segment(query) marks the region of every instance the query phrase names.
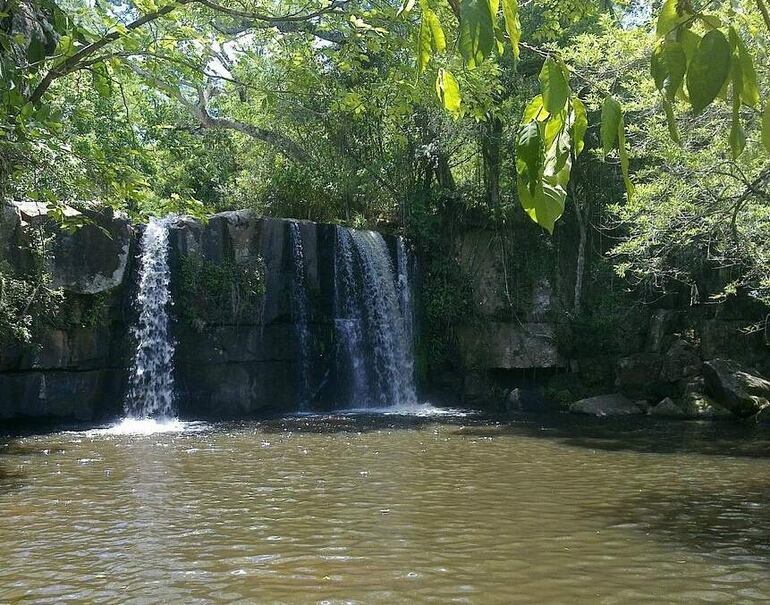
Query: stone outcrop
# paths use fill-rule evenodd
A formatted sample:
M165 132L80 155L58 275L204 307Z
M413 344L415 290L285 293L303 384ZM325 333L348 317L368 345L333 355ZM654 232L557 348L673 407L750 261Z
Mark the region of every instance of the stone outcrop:
M675 403L671 398L667 397L662 400L648 411L649 414L655 416L682 418L687 416L684 410Z
M4 204L0 229L1 241L0 257L22 276L34 260L30 256L32 230L42 229L51 236L52 253L49 263L51 282L48 287L62 290L63 300L55 315L41 320L35 328L34 343L5 342L0 345L0 421L11 419L74 420L90 421L108 419L120 413L128 360L129 309L127 305L128 277L134 230L125 219L117 218L110 213L92 213L87 216L91 223L73 232L62 230L47 218L44 207L32 212L22 206Z
M735 415L742 418L747 418L758 414L770 406L770 382L753 372L744 368L735 361L720 359L714 359L704 363L703 372L708 393L721 405L729 410Z
M628 398L618 393L603 395L582 399L571 404L569 408L569 412L603 417L604 416L616 416L639 415L643 414L643 410Z

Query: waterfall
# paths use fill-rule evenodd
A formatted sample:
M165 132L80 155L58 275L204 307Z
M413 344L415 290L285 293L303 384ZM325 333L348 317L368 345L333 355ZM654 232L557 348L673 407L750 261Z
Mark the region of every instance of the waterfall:
M361 310L359 289L356 280L353 236L350 230L340 226L336 226L334 266L335 282L334 319L336 350L336 361L339 385L347 387L344 397L350 405L366 405L370 398L370 390L366 370L363 337L363 320Z
M292 319L295 327L299 353L298 373L300 408L304 408L307 404L310 396L309 380L310 364L310 335L308 325L308 299L305 281L305 264L303 244L299 224L295 222L289 222L289 241L291 249L292 272L291 289L291 303Z
M141 238L141 257L138 299L139 317L134 332L137 344L129 382L129 389L125 404L126 415L135 418L152 418L167 419L175 416L173 367L174 343L169 333L169 316L168 309L171 304L171 297L169 288L170 274L168 259L168 226L170 219L160 219L151 218Z
M404 323L404 336L410 351L414 344L414 326L413 307L411 299L411 285L409 277L409 256L404 238L399 236L397 239L397 267L399 304Z
M349 378L349 403L355 407L388 406L408 406L416 403L411 336L411 303L406 272L406 254L404 249L403 274L400 268L396 274L384 238L376 232L351 230L338 227L335 257L335 328L338 341L338 373Z

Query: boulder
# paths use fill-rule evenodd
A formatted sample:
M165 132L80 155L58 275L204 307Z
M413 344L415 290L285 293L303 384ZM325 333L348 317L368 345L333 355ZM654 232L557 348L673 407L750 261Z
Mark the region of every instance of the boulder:
M643 413L641 409L634 403L622 394L614 393L615 394L602 395L579 400L570 405L569 411L575 413L579 413L597 416L608 416L639 415Z
M735 361L723 359L714 359L704 363L703 372L707 393L715 399L717 403L731 411L735 415L742 418L754 416L770 405L770 382L755 373L744 368Z
M655 416L676 417L681 418L687 416L683 409L679 406L670 398L666 397L656 405L650 409L648 413Z
M661 377L665 380L671 382L676 382L685 378L697 375L701 371L702 362L699 356L693 347L686 341L682 339L676 339L668 349L663 359Z

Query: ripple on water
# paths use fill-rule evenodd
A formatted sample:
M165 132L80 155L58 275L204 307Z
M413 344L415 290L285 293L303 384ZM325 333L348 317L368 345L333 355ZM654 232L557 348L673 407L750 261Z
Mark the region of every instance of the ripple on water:
M74 596L81 601L204 602L239 599L250 602L497 602L501 603L588 602L767 602L770 598L770 460L767 456L724 456L709 445L670 451L671 435L661 435L661 453L635 433L624 446L622 434L592 435L611 445L603 449L558 425L544 432L542 423L488 423L477 417L433 417L403 421L391 416L372 420L370 413L345 418L322 416L236 424L179 424L171 431L112 429L21 438L0 449L0 476L16 473L21 486L6 490L0 481L0 603L24 598L42 603ZM749 442L733 451L747 454Z

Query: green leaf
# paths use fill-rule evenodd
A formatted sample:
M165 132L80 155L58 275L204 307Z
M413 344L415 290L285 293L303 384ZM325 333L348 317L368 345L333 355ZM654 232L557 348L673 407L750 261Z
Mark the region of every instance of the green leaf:
M523 112L522 123L525 123L534 120L541 122L546 120L550 115L543 105L543 95L537 95L532 99Z
M692 108L695 113L699 113L713 101L720 92L729 74L731 61L731 51L729 43L723 34L718 30L711 30L703 36L695 52L687 73L687 87Z
M629 171L630 165L626 142L624 122L621 114L618 126L618 148L622 175L627 194L628 201L630 202L635 192L635 188L631 180Z
M534 195L540 180L540 170L542 166L542 141L538 124L536 121L530 121L521 125L518 131L515 150L516 154L517 173L520 179L526 184L526 188Z
M112 92L111 81L106 65L103 63L96 63L92 69L92 75L93 87L100 96L104 98L109 98Z
M446 48L446 39L440 22L435 12L429 9L423 11L423 19L427 19L428 25L430 29L433 47L437 52L443 52Z
M668 128L671 139L677 144L681 144L681 141L676 123L672 102L664 96L663 99L663 105L667 121Z
M545 62L539 75L539 79L541 86L544 108L551 114L555 114L563 110L569 95L569 86L560 65L549 57Z
M461 106L461 96L459 86L452 73L447 69L439 68L435 85L438 96L446 110L454 114L459 114Z
M582 101L577 96L572 96L570 101L574 115L572 130L572 146L574 150L575 157L579 156L584 148L584 137L588 127L588 122L586 108Z
M761 140L766 150L770 155L770 101L766 102L762 116L761 125Z
M468 68L472 69L484 62L496 46L495 25L496 15L492 15L490 11L490 3L486 0L462 0L460 7L459 44L460 51Z
M738 62L741 73L741 80L740 97L745 104L752 107L756 107L759 105L760 95L757 83L757 75L754 67L753 60L744 42L735 29L731 26L729 29L729 38L731 46L738 54Z
M605 156L615 148L622 117L622 110L620 105L612 96L608 95L604 100L602 107L600 133L602 144L603 153Z
M746 139L745 132L740 121L740 107L741 103L740 98L741 92L741 72L739 67L733 68L733 90L732 119L731 128L728 140L733 160L737 159L741 155L745 148L746 144Z
M681 7L679 0L666 0L660 10L656 25L656 36L660 38L664 37L671 33L681 24L687 21L693 15L690 11Z
M683 81L686 71L687 59L681 43L669 40L661 40L653 51L651 62L651 73L657 87L669 100L673 100Z
M423 11L418 35L418 72L422 74L430 61L432 50L432 34L428 18L425 12Z
M518 0L502 0L503 15L506 29L512 46L513 57L518 60L519 56L519 45L521 37L521 26L519 16Z

